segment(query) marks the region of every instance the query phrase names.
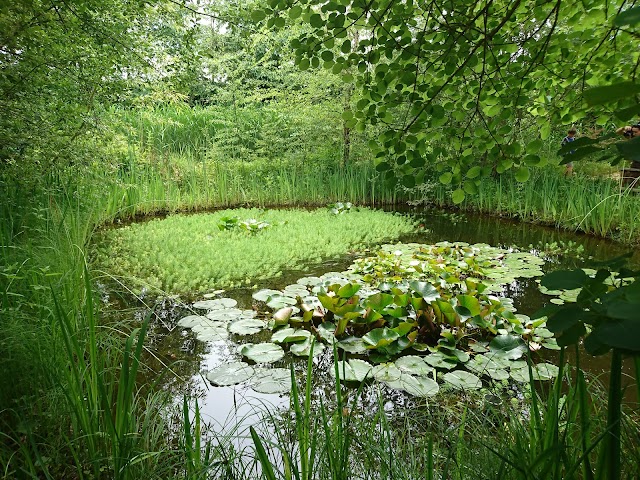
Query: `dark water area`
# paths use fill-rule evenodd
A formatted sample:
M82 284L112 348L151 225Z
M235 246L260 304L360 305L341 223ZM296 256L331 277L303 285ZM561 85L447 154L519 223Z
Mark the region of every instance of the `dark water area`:
M178 319L192 313L179 301L171 299L147 299L147 308L131 305L125 310L113 313L120 321L136 317L139 321L148 309L153 309L155 313L148 345L150 354L146 362L150 369L146 376L152 377L163 371L161 387L175 393L176 403L181 401L183 394L198 400L201 413L215 431L229 431L241 425L249 425L257 421L256 414L264 405L283 409L289 406L288 396L256 393L246 386L214 387L205 378L206 372L217 366L241 358L236 352L237 343L268 341L270 332L247 336L231 335L230 340L204 343L196 340L191 332L174 326ZM421 226L419 232L386 243L413 242L430 244L442 241L476 243L535 252L547 260L545 272L563 268L589 267L591 262L609 259L628 252L630 248L612 241L496 217L414 208L393 211L414 216ZM358 255L352 252L341 258L310 266L304 270L284 271L282 276L271 280L258 282L250 288L227 290L223 295L237 300L239 309L249 309L255 306L250 294L261 288L281 289L304 276L316 276L331 271L344 271ZM521 279L507 286L504 296L512 298L519 313L530 315L552 298L539 293L535 279ZM335 397L333 380L327 373L331 360L330 354L315 358L314 372L320 372L313 380L315 395L324 398L327 405ZM605 385L608 380L610 356L593 357L581 352L581 367ZM390 408L407 405L414 401L403 394L384 387ZM627 359L624 364L625 383L631 387L634 380L633 364ZM360 401L374 408L378 397L374 392L365 390ZM544 254L545 245L566 249L569 253L562 255ZM295 367L302 380L306 366L306 359L295 359ZM545 351L542 357L552 362L557 361L557 352ZM290 355L271 366L289 368ZM627 401L635 402L635 387L627 389ZM575 353L572 349L567 354L568 365L575 365ZM640 255L636 252L632 259L632 265L640 266Z

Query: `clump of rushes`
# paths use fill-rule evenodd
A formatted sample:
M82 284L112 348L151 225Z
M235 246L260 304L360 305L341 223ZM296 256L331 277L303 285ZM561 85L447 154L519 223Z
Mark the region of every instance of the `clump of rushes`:
M194 215L176 215L105 232L102 246L98 248L98 260L111 274L128 278L139 287L151 287L174 293L195 293L216 288L239 286L252 283L257 280L278 277L284 269L295 269L411 232L415 230L415 222L404 216L359 207L348 215L334 215L325 209L310 211L241 209ZM249 235L239 229L221 230L217 227L225 218L234 217L255 219L278 226Z

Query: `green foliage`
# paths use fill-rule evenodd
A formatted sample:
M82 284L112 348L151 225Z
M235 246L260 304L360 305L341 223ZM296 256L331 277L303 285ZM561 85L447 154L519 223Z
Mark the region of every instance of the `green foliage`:
M550 290L572 290L577 291L576 303L561 306L550 305L538 312L536 316L547 316L549 329L557 335L559 345L576 345L582 340L586 350L594 355L601 355L612 350L609 386L607 425L596 471L597 478L622 479L621 455L622 389L622 355L627 354L638 358L640 349L636 341L639 333L637 309L640 302L640 272L629 270L624 266L631 253L612 260L594 265L601 267L590 276L584 270L558 271L545 275L541 282L541 286ZM591 468L587 465L589 477L594 478ZM640 372L636 371L636 378Z
M305 277L281 292L274 290L256 292L253 297L268 304L289 291L303 316L291 315L295 312L291 306L277 312L271 325L275 330L272 339L279 338L281 342L308 342L309 332L292 328L303 325L321 340L348 352L368 357L373 362L383 364L372 369L369 363L354 359L341 363L343 372L337 376L346 382L373 377L395 389L404 390L414 395L425 396L436 394L439 386L428 376L435 368L448 370L460 366L497 380L529 381L526 362L518 361L530 348L558 348L543 320L533 321L522 315L516 315L511 303L487 293L501 290L500 285L511 283L516 276L534 276L543 274L537 266L528 271L526 261L536 265L534 256L478 245L441 243L437 245L390 245L376 256L357 260L348 271L341 274L331 272L320 277ZM475 377L473 389L481 386L480 378L467 372L457 370L448 377L453 388L468 387ZM547 380L555 377L557 370L553 365L543 364L533 367L532 379ZM395 249L393 271L388 270L384 253ZM474 276L474 264L478 274L495 282L490 289ZM375 276L362 272L362 265L376 272ZM403 359L416 359L409 369ZM398 366L386 362L398 359ZM417 368L415 362L420 362L423 368ZM375 268L379 260L381 268Z
M381 135L372 143L381 170L388 172L389 178L422 180L420 173L425 162L442 165L449 176L442 179L457 186L453 197L454 203L461 203L494 169L499 173L514 169L518 180L524 182L529 176L530 166L546 162L538 154L540 142L549 136L551 125L571 124L589 115L593 108L584 103L581 95L585 87L598 87L632 77L637 53L615 48L616 42L633 43L633 38L625 31L611 26L620 8L609 2L604 10L601 2L565 3L552 1L484 2L477 3L459 2L443 8L436 2L399 4L387 1L372 4L328 2L318 11L309 0L296 3L296 13L307 23L307 29L291 41L299 68L322 67L343 74L343 81L355 84L361 95L348 125L364 130L365 125L383 125ZM266 17L267 28L280 29L280 12L292 7L283 0L271 2L254 19ZM598 112L596 123L603 126L612 120L610 112ZM636 103L628 91L619 95L626 108ZM530 138L523 138L518 128L523 123L534 129ZM632 10L621 15L620 25L635 21ZM596 90L590 96L599 97Z
M485 179L478 189L477 195L468 196L459 208L469 210L514 217L524 221L547 224L571 230L577 230L601 236L609 237L629 243L636 243L640 241L640 225L637 220L640 216L640 198L628 190L620 188L620 182L614 178L591 178L580 175L565 177L561 172L554 169L541 169L534 172L530 180L523 185L514 181L509 174L504 174L499 179ZM452 205L448 188L437 186L423 192L423 202L439 206Z
M112 273L143 286L184 293L193 293L233 285L250 284L259 279L266 279L280 275L283 269L294 269L365 246L412 231L415 227L408 218L362 208L346 216L336 216L325 210L308 211L260 210L233 210L193 216L178 215L105 232L105 245L99 250L100 262ZM230 216L249 217L278 226L262 230L259 236L248 236L240 232L219 230L217 226L222 219Z

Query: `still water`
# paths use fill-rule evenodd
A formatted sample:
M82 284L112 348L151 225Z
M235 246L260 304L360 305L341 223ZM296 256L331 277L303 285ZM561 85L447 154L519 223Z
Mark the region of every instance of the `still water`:
M175 326L178 319L191 313L179 303L166 298L160 302L148 298L147 307L152 305L156 315L149 340L149 357L145 363L151 367L150 375L163 374L160 384L175 394L176 402L180 402L183 395L193 398L197 398L202 416L210 425L212 431L229 431L254 422L262 406L277 408L289 406L288 395L260 394L245 386L225 387L214 387L205 378L206 372L217 366L240 358L236 352L237 344L229 341L203 343L196 341L191 332ZM442 241L477 243L484 243L494 246L537 252L547 260L545 271L566 268L588 267L592 261L609 259L628 252L630 248L608 240L494 217L418 209L406 209L401 212L415 216L422 228L419 233L388 241L414 242L430 244ZM346 270L357 254L348 254L341 259L310 266L302 271L285 271L282 277L259 283L255 287L225 291L224 296L237 299L239 309L251 309L253 303L251 295L256 289L265 288L281 289L303 276L320 275L325 272ZM529 315L544 305L550 298L541 294L534 279L521 279L507 286L505 296L512 298L518 312ZM332 358L326 355L315 359L314 392L331 403L334 381L327 373ZM609 362L608 356L594 357L583 354L581 358L582 367L605 383ZM402 393L386 390L388 408L413 401ZM257 335L242 337L232 336L231 340L241 343L268 340L268 331ZM139 305L120 311L119 317L135 315L140 319L146 310ZM544 254L545 246L554 245L568 250L568 254ZM632 383L633 371L631 363L627 361L624 366L627 384ZM365 391L360 402L376 403L376 393ZM296 360L296 370L303 379L306 360ZM272 365L289 368L288 356ZM640 256L635 254L631 263L640 264ZM545 356L552 362L555 358L552 351ZM634 389L629 388L631 402ZM575 361L569 354L569 364Z

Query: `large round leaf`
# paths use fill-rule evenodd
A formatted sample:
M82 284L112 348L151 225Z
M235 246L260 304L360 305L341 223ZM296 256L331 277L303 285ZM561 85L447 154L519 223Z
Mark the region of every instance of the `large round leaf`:
M514 335L498 335L489 344L490 351L495 355L504 357L509 359L516 360L522 356L526 352L527 348L521 337Z
M216 386L228 386L237 384L245 381L251 378L254 373L254 368L251 366L243 362L233 362L221 365L212 369L206 376L209 381Z
M277 290L269 289L262 289L252 294L252 298L259 301L264 302L268 302L270 298L277 295L277 296L281 296L282 292Z
M309 331L302 329L296 329L289 327L282 329L278 330L272 334L271 341L275 343L287 343L304 341L312 336Z
M296 298L289 296L277 295L279 296L271 296L266 305L273 309L278 310L290 306L295 305L297 302Z
M454 362L448 359L446 356L439 352L428 354L424 359L428 364L434 367L448 370L452 369L457 366L457 362Z
M194 303L192 307L199 309L214 310L218 310L228 308L232 308L237 305L237 301L233 299L229 298L218 298L220 299L207 300L199 301Z
M367 378L371 378L372 366L365 361L357 359L351 359L347 361L338 361L338 374L341 381L363 382ZM330 370L332 376L335 376L335 368L332 366Z
M269 343L253 344L249 343L239 347L238 351L240 354L257 363L271 363L279 360L284 357L284 352L281 347L273 343Z
M304 357L308 357L311 352L311 346L313 342L313 337L309 336L304 342L295 343L290 346L290 352L294 355ZM314 356L319 355L325 348L324 344L316 342L313 348L313 352Z
M394 364L390 363L387 363L378 365L373 368L371 373L375 379L381 382L387 382L387 383L396 381L400 379L402 373Z
M354 336L350 336L341 340L336 343L336 346L350 353L357 354L361 354L366 352L366 348L364 343L362 339Z
M456 370L458 371L449 372L443 375L443 378L446 383L456 389L465 390L474 390L479 389L483 386L480 378L473 374L462 370Z
M433 379L422 376L414 376L404 373L403 373L400 380L402 389L411 395L421 397L428 397L437 394L439 390L439 386Z
M251 384L251 388L255 391L260 393L271 394L288 393L291 389L291 373L288 369L282 368L256 368Z
M235 334L242 335L249 335L257 333L266 328L266 323L258 319L249 318L237 320L231 323L228 328L230 332Z
M393 330L386 327L382 328L377 328L369 332L362 337L362 339L366 347L371 349L383 347L388 345L399 338L401 338L399 334Z
M243 312L245 311L235 308L231 308L227 309L221 309L210 311L206 314L206 317L212 320L225 321L231 321L239 318L245 316Z
M192 328L197 325L199 325L202 321L207 319L207 317L198 315L190 315L185 317L184 317L178 321L177 325L181 327L188 328Z
M399 358L394 364L403 372L413 375L425 376L433 372L434 368L426 363L423 357L411 355Z

